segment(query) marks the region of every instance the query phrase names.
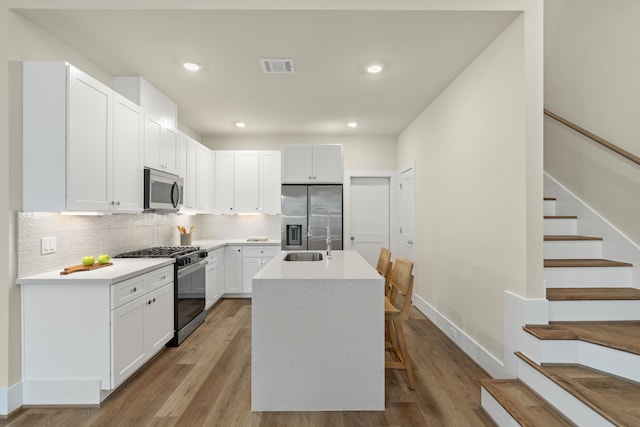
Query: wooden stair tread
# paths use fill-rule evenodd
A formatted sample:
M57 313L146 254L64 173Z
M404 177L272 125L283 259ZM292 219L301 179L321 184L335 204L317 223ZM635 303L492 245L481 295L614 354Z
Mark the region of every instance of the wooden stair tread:
M601 237L589 236L575 235L544 235L544 241L601 241L604 239Z
M544 364L540 366L520 352L516 352L516 356L525 362L569 393L574 397L615 425L620 426L640 426L640 386L631 382L581 365L571 364Z
M628 288L546 288L546 298L551 301L593 301L616 300L640 300L640 289L626 287Z
M519 424L525 427L530 426L574 426L567 419L518 379L481 379L480 383L504 408Z
M556 215L546 215L542 218L547 219L577 219L577 216L573 215L560 215L562 216Z
M567 268L574 267L632 267L633 264L626 262L604 259L589 258L585 259L544 259L544 267L548 268L569 267Z
M540 340L579 340L623 351L640 355L640 321L605 321L551 322L547 325L525 325L523 329Z
M556 201L556 198L554 197L544 197L543 200L546 201Z

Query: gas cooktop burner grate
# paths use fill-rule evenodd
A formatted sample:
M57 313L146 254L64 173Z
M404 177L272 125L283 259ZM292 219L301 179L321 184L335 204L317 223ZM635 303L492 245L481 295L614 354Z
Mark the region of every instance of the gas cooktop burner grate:
M196 252L200 249L199 247L189 246L164 246L160 247L155 247L132 251L116 255L115 258L149 258L160 257L171 258Z

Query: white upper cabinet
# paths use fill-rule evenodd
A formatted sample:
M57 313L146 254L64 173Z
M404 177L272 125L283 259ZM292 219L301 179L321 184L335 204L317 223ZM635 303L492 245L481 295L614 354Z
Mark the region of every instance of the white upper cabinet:
M144 129L144 112L142 108L117 93L114 93L114 122L112 158L111 167L112 194L110 204L112 210L123 212L141 212L143 208L143 151Z
M211 150L183 133L179 133L178 138L178 175L184 178L184 187L183 204L181 208L181 212L186 213L210 213L212 209L211 205L212 195L212 186L211 182L212 178Z
M281 188L280 151L214 151L214 176L215 194L214 213L257 213L276 214L280 212L280 194Z
M120 99L111 89L74 67L63 62L25 62L23 69L23 210L28 211L123 211L138 212L142 210L142 179L140 146L142 135L142 121L141 110L126 100ZM134 190L130 184L134 179L137 184ZM122 175L113 172L122 170Z
M196 204L198 213L208 213L212 212L212 189L211 180L212 182L211 159L212 153L210 149L203 145L197 142L195 143L196 153Z
M260 153L260 177L259 182L260 186L259 190L260 196L260 212L267 214L280 214L281 210L281 153L278 151L264 151Z
M145 127L144 150L144 166L169 173L178 174L178 131L174 128L145 111Z
M343 146L339 144L318 145L300 144L286 144L282 146L282 184L308 184L312 183L321 184L338 184L343 182L344 169L343 154Z
M109 88L76 68L69 66L68 84L69 88L67 115L68 120L67 137L67 210L88 211L104 211L109 209L110 198L109 179L112 173L108 169L108 157L111 150L113 126L113 91Z
M215 176L214 181L215 191L214 189L215 199L214 212L221 213L231 214L235 213L234 206L234 158L233 151L214 151L214 168Z
M113 86L116 92L124 96L145 110L145 127L144 166L170 173L179 174L178 161L178 133L176 129L177 123L177 107L174 102L140 76L113 77Z
M234 208L236 212L255 213L260 213L259 198L259 153L252 151L236 151L234 154Z
M294 145L283 145L281 153L282 159L282 175L281 180L283 184L298 183L311 183L313 178L313 168L312 145L302 144L296 144Z

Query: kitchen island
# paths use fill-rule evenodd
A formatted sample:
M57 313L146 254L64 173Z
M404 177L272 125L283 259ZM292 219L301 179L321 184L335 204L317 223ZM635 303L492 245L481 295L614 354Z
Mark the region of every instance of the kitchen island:
M334 251L328 260L324 252L322 261L284 261L287 252L282 252L266 265L253 279L252 318L252 411L305 411L384 410L384 279L355 251Z

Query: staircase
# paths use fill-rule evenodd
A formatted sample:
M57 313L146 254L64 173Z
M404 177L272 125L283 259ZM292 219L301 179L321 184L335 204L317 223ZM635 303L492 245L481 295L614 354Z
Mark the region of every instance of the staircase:
M604 238L596 236L583 236L578 234L578 216L556 215L556 198L544 198L544 273L548 306L548 323L541 325L523 325L523 331L535 350L529 355L517 351L517 379L500 380L496 379L482 380L482 407L499 426L640 426L640 289L632 287L633 264L622 260L603 259Z

